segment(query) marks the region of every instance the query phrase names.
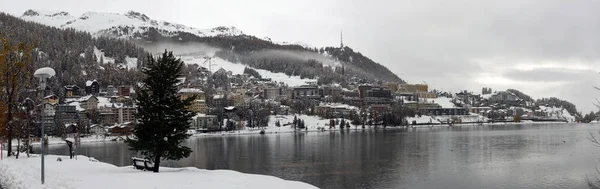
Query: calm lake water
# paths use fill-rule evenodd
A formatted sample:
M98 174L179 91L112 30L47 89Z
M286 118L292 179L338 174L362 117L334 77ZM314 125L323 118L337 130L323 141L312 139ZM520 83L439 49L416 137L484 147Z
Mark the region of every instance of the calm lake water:
M172 161L166 162L163 166L184 167L191 166L206 169L230 169L246 173L270 175L286 179L306 182L321 188L464 188L587 188L585 181L586 174L593 176L596 166L600 167L600 148L595 147L587 138L590 132L600 131L600 125L580 124L550 124L540 125L466 126L383 130L307 133L211 137L192 138L185 143L195 151L189 158L176 162ZM130 157L135 155L123 142L105 142L105 143L83 144L79 149L80 154L97 158L98 160L121 166L131 165ZM69 149L65 146L50 146L50 153L66 155Z

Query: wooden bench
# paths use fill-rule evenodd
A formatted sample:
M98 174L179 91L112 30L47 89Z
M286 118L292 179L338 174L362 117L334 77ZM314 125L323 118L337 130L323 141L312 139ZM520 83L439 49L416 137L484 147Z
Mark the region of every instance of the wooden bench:
M133 167L134 169L143 170L154 170L154 164L149 160L141 158L133 157L132 156Z

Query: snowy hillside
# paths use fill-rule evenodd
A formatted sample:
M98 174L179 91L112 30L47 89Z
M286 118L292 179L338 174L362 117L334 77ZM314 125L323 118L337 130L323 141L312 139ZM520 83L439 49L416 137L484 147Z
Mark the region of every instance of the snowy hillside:
M175 36L182 32L190 33L201 37L212 36L230 36L243 35L243 32L234 27L218 27L210 29L199 29L179 24L162 21L153 20L144 14L132 11L123 14L111 13L87 12L78 17L75 17L64 11L53 11L27 10L20 18L27 21L31 21L59 28L71 28L89 32L94 35L106 35L125 38L140 39L147 34L151 27L164 36Z
M253 68L264 78L269 78L273 81L282 82L290 86L298 86L307 84L307 82L316 82L316 79L301 79L300 76L289 76L284 73L276 73L266 70ZM243 74L244 70L248 66L243 64L235 63L230 62L217 57L213 57L211 61L212 66L211 67L212 72L215 72L222 68L227 71L231 71L233 75L238 74ZM183 55L179 57L187 64L197 64L204 67L208 68L208 63L204 64L205 61L204 56L196 55Z
M576 120L575 116L571 115L566 109L562 108L552 107L540 106L540 110L545 113L547 113L550 118L562 119L566 120L570 122L575 122Z

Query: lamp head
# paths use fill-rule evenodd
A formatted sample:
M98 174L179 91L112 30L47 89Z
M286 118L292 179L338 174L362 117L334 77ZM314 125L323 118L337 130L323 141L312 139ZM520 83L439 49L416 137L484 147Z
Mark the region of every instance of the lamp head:
M56 74L55 73L54 69L53 69L49 67L44 67L35 71L34 76L34 77L39 78L43 80L43 79L47 79L52 77Z

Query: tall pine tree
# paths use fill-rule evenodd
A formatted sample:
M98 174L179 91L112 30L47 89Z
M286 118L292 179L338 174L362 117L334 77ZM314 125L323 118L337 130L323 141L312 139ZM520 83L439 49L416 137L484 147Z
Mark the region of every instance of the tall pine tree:
M189 147L182 146L179 144L191 136L186 133L189 127L189 121L194 114L184 108L190 105L194 97L183 100L181 100L176 86L177 78L182 76L182 69L183 63L180 59L176 59L172 53L166 51L155 60L150 54L148 57L148 65L141 71L145 76L141 87L137 90L138 96L136 100L138 107L136 116L138 123L133 132L136 138L129 140L128 144L132 150L138 151L154 162L154 172L159 172L160 161L163 159L178 160L189 156L192 151Z

